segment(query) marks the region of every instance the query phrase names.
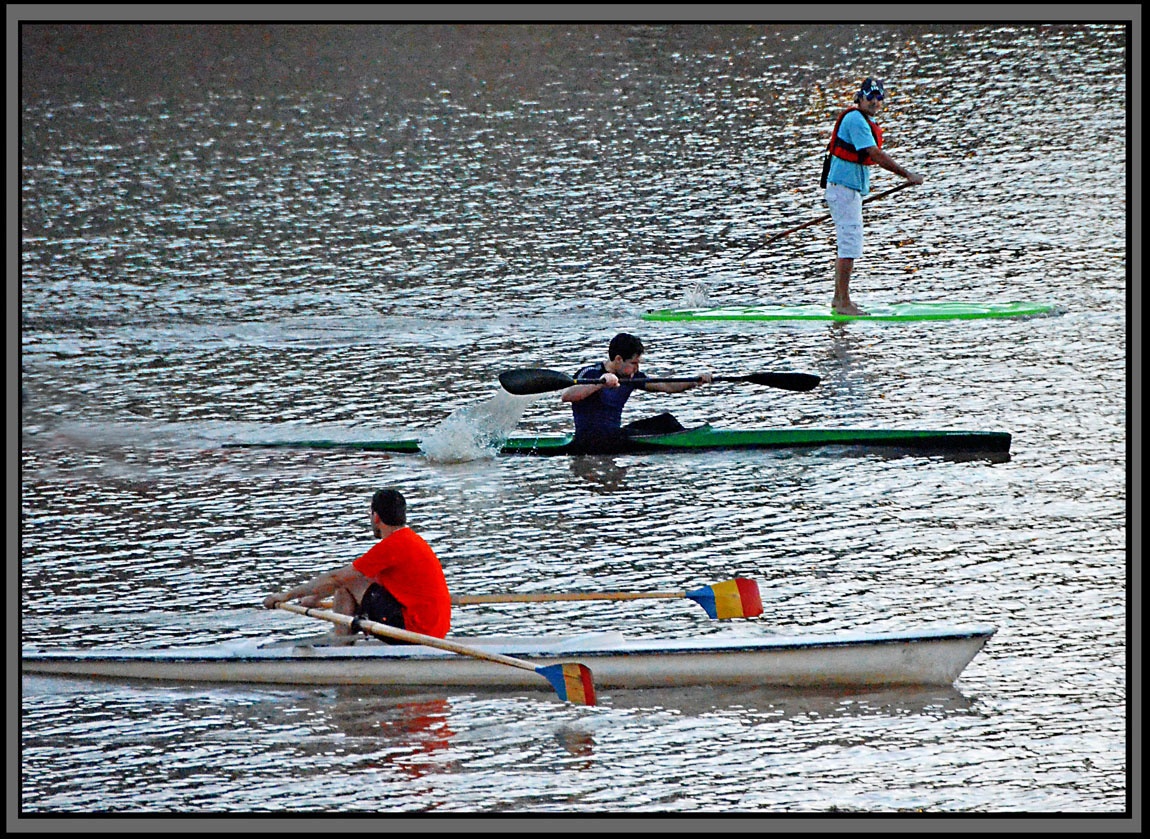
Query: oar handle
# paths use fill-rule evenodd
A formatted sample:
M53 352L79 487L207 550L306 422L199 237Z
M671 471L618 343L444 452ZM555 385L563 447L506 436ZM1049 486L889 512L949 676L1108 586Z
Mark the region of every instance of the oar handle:
M491 603L576 601L606 600L615 601L650 599L690 599L703 608L712 619L745 618L756 617L762 614L762 604L758 584L753 580L745 578L736 578L705 586L692 591L656 592L598 592L502 594L453 596L452 603L460 605Z
M462 655L500 663L526 670L536 671L536 666L528 662L501 654L483 651L451 641L405 630L367 619L355 617L327 610L290 603L281 603L276 607L283 610L321 619L355 629L362 629L380 636L441 649Z
M688 593L681 592L645 592L641 593L629 592L567 593L534 593L512 594L470 595L452 596L453 605L469 605L493 603L519 603L608 600L613 601L651 599L684 598Z
M451 595L452 605L473 605L497 603L526 603L580 601L614 601L648 599L665 599L684 598L689 593L682 591L673 592L589 592L555 593L490 594L474 595ZM331 605L329 600L320 604L326 607Z

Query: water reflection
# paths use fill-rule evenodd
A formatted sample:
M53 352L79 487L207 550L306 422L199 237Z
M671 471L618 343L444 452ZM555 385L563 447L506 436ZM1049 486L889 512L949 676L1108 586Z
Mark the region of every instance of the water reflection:
M582 760L567 763L568 767L579 770L587 770L593 767L592 759L594 755L595 737L593 733L574 726L560 725L555 732L555 741L571 756Z
M784 720L804 716L832 718L921 715L939 719L978 712L978 702L954 687L840 690L822 690L732 687L693 687L689 688L610 691L601 692L601 704L614 709L659 709L700 716L742 714L758 719Z
M571 474L591 485L590 489L595 493L610 494L626 490L626 479L628 467L619 463L617 457L606 455L582 455L568 457Z
M333 719L333 724L347 736L353 738L378 739L389 744L389 749L383 755L381 765L394 766L410 777L418 778L430 772L450 771L451 763L441 766L435 759L436 754L448 750L455 733L450 726L451 702L445 698L430 698L403 702L381 707L378 701L363 701L363 697L357 697L362 705L359 717L342 716Z

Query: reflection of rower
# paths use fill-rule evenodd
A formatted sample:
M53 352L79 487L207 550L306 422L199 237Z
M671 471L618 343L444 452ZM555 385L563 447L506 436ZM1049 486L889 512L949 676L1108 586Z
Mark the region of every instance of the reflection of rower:
M627 333L619 333L609 342L608 361L582 367L575 376L576 380L601 379L598 383L573 385L562 392L561 397L564 402L571 403L575 428L571 451L583 453L611 453L625 448L628 437L641 434L661 434L682 430L683 426L668 412L624 425L621 420L624 405L635 390L669 393L679 393L711 382L712 376L708 371L689 381L665 382L642 382L648 377L638 369L644 348L639 338Z
M442 767L436 763L412 758L418 756L427 756L450 747L450 742L455 733L449 726L450 703L445 699L440 698L425 701L401 703L393 709L400 715L398 719L379 719L377 729L368 734L375 739L382 735L393 737L402 748L398 750L389 750L384 759L385 763L395 766L411 777L419 778L431 771L439 771Z
M555 733L555 738L561 747L573 756L588 759L593 757L595 741L593 733L569 726L561 726ZM584 769L591 769L592 763L588 760L582 760L573 764L569 764L567 768Z
M619 465L614 457L608 456L569 457L571 473L595 486L591 488L593 492L610 493L624 489L624 483L627 471L626 467Z

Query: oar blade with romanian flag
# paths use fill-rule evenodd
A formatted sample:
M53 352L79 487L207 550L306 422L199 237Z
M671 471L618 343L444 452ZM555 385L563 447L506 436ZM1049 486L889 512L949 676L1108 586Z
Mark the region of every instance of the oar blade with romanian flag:
M763 611L760 593L757 583L753 580L745 578L737 578L703 587L686 593L687 597L700 605L712 619L748 618L760 616Z
M595 690L590 669L586 666L578 663L564 663L552 665L542 666L535 669L549 681L561 700L573 703L594 706L596 702Z

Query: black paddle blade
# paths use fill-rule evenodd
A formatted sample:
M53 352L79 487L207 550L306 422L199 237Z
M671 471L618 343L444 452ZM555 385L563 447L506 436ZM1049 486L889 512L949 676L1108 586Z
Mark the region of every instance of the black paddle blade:
M821 381L820 377L812 374L766 372L751 374L744 378L751 383L797 392L806 392L815 388Z
M574 384L575 380L570 376L561 372L547 369L521 368L504 372L499 375L499 382L506 391L514 395L531 395L556 391L564 389Z

